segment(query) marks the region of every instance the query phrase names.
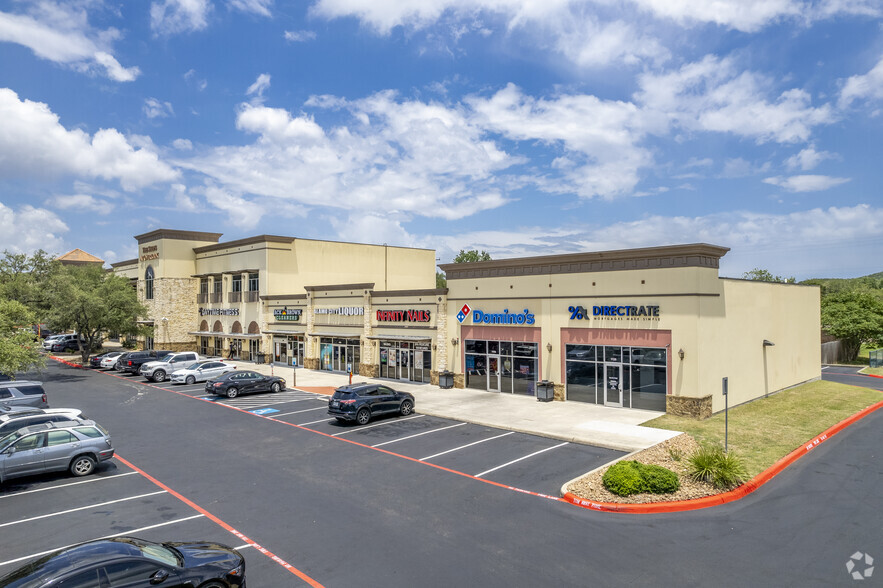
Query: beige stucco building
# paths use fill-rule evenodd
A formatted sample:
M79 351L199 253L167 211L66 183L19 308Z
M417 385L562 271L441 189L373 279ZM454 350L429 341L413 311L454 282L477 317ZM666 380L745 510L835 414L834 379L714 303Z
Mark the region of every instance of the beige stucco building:
M195 349L204 354L256 360L384 378L437 383L441 372L452 372L454 386L479 390L532 395L552 389L556 400L706 416L723 409L722 378L727 378L731 406L820 377L818 288L720 278L718 268L726 247L697 244L441 265L448 277L448 289L435 289L435 252L428 250L263 235L221 243L220 234L161 229L137 236L140 258L113 264L115 273L131 278L149 312L143 321L154 326L154 337L143 344L166 349Z

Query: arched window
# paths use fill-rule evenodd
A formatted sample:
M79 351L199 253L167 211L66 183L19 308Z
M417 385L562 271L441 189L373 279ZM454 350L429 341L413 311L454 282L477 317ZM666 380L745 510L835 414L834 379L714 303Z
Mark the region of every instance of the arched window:
M145 272L145 299L150 300L154 299L154 271L152 266L148 266L147 270Z

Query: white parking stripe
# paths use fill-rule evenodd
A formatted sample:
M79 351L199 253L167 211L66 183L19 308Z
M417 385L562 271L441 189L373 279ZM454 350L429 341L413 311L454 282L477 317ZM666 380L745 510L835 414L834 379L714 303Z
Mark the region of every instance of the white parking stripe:
M273 418L277 418L294 414L297 414L305 412L309 412L319 410L324 410L328 407L322 406L316 408L300 410L301 411L295 411L276 415L272 415Z
M480 478L484 475L508 466L521 461L537 455L569 444L569 442L563 442L563 443L538 451L528 455L506 463L496 467L475 475L475 477Z
M165 522L137 529L128 530L123 532L95 538L85 541L91 541L116 537L132 534L136 534L141 532L198 518L206 516L202 514L198 514L192 516ZM45 551L2 562L0 562L0 567L49 554L53 552L71 547L79 543L75 543L58 547Z
M87 480L74 482L31 490L23 491L11 494L0 495L0 499L15 496L57 489L66 488L70 486L95 482L126 476L137 474L137 472L127 472L125 473L117 474L108 476L95 478Z
M125 501L134 500L154 495L166 493L165 489L160 491L134 496L95 504L42 515L0 524L0 528L22 523L70 513L78 511L91 509Z
M374 445L371 448L375 448L405 440L436 432L442 431L453 428L465 425L467 423L458 423L458 424L431 430L408 436Z
M306 426L310 425L324 422L328 422L330 417L324 419L310 422L297 424L296 426Z
M442 452L426 457L420 459L420 461L425 461L430 459L466 448L472 446L489 441L510 435L514 433L514 430L506 433L485 439L471 443L458 447Z
M412 420L416 418L421 418L427 415L415 415L411 417L394 420L387 421L379 423L372 425L362 426L337 433L330 435L334 437L352 432L361 431L371 428L391 424L408 420Z
M245 544L240 546L234 547L234 549L238 551L239 550L250 547L254 547L254 545L252 544Z

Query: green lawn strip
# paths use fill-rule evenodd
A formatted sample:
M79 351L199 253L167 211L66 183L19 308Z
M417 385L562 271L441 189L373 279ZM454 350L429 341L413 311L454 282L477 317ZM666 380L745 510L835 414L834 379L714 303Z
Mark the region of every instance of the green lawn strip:
M866 375L874 375L883 376L883 367L872 368L868 367L859 372Z
M798 447L847 417L883 399L883 392L826 381L816 381L730 409L728 451L737 453L744 461L749 477L755 476ZM642 426L687 432L701 444L717 444L724 446L724 413L720 412L703 421L668 414L647 422Z

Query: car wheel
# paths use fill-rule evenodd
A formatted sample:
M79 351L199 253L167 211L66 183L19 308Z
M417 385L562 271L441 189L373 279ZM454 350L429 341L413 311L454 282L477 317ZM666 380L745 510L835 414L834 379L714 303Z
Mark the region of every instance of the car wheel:
M281 390L281 386L278 382L274 382L271 386L271 390L273 393L277 393Z
M367 424L370 419L370 412L367 408L363 408L358 411L356 418L358 424L363 425Z
M400 415L405 416L410 415L413 410L413 403L409 400L404 400L400 406Z
M198 588L225 588L227 587L223 584L216 582L212 581L204 584L200 584Z
M226 390L226 396L229 398L235 398L238 394L238 389L235 387L231 387Z
M185 378L185 382L187 385L191 385L195 383L195 377L191 375L192 376L188 376Z
M157 370L153 375L153 381L157 383L159 383L165 381L166 377L166 375L165 371L161 370Z
M76 457L70 464L70 471L73 475L79 477L88 475L94 471L96 463L92 458L86 455Z

